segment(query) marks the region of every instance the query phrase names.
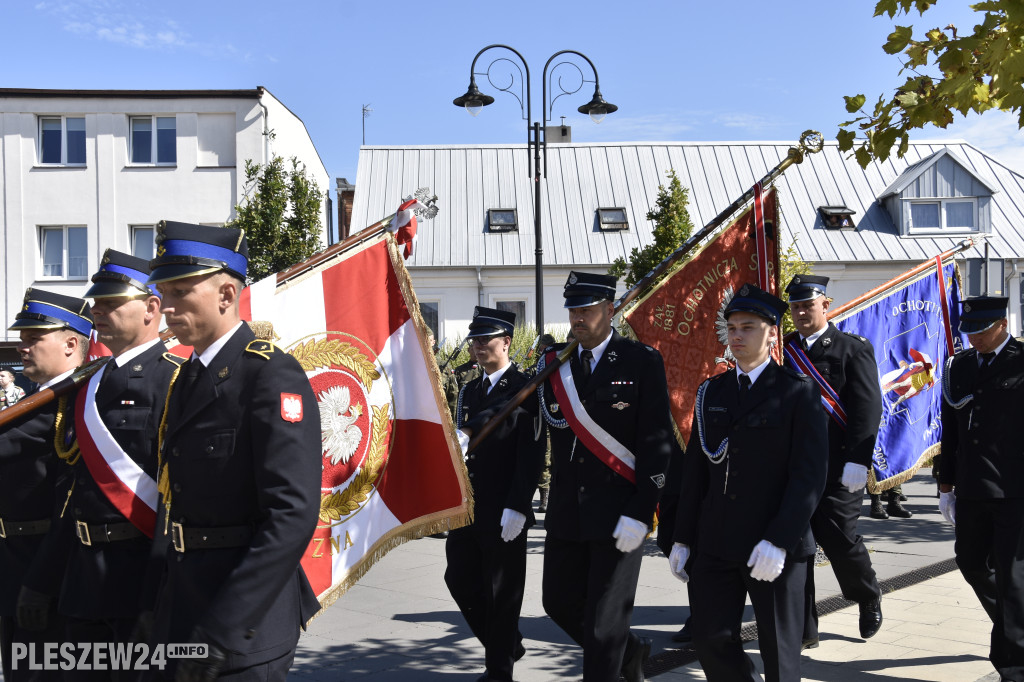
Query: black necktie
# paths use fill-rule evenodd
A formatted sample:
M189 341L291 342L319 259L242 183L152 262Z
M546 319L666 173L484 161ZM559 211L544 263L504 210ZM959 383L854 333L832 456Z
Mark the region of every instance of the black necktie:
M989 352L987 353L981 353L982 362L981 367L983 368L987 367L991 365L996 355L996 352Z
M592 373L591 362L593 355L592 351L587 349L583 349L580 355L580 360L581 364L580 371L580 376L582 383L584 386L588 383Z
M484 377L482 383L482 394L485 398L488 394L489 390L491 386L491 382L489 377Z
M740 374L738 379L739 381L739 399L741 404L746 399L751 385L751 381L749 375L745 374Z
M196 383L204 366L198 357L194 357L189 362L185 368L184 382L182 389L182 396L186 399L190 397Z

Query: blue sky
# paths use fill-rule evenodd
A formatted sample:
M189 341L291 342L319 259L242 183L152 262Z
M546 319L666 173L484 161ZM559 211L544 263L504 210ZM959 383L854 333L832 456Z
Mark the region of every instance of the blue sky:
M526 56L533 81L535 116L541 113L541 72L548 57L562 49L580 50L597 65L604 97L620 107L599 126L575 112L592 94L591 84L555 103L554 120L565 114L576 142L661 140L794 140L807 128L817 128L831 140L846 115L841 96L864 92L869 100L899 84L899 61L880 49L894 23L912 23L919 29L954 23L966 28L975 23L967 2L944 0L923 17L872 18L874 0L816 0L697 2L686 0L519 2L286 2L206 0L158 3L135 0L6 0L4 41L0 41L3 87L94 89L194 89L266 87L304 121L331 176L355 180L364 103L374 110L366 121L366 144L452 144L526 141L517 101L481 81L480 88L498 99L475 119L450 103L467 87L470 64L477 51L490 43L508 43ZM920 131L915 139L964 138L1024 172L1024 139L1013 116L991 113L954 123L949 129Z

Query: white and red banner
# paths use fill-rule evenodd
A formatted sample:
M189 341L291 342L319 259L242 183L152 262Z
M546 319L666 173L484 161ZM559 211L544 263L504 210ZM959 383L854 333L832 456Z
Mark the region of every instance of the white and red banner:
M245 289L240 302L244 319L273 322L277 345L295 356L306 371L319 404L302 407L307 414L319 413L321 419L323 476L319 525L301 564L324 606L334 602L385 552L406 540L468 523L471 510L470 488L433 355L420 330L418 306L396 242L389 234L338 255L309 272L277 285L275 274Z

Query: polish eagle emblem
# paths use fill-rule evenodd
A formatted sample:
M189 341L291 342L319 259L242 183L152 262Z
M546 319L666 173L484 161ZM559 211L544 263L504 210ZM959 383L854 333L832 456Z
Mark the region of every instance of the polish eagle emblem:
M363 407L358 403L352 404L348 386L332 386L318 396L324 457L328 458L332 464L347 463L355 452L363 438L363 433L355 423L363 413Z

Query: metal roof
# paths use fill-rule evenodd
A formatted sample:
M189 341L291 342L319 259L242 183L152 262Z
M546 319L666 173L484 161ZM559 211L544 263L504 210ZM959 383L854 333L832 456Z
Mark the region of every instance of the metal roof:
M689 210L696 228L706 224L786 156L790 142L632 142L550 145L541 201L544 262L551 265L603 266L652 241L652 224L646 218L669 169L675 170L683 186L690 188ZM913 142L904 158L872 163L864 170L833 142L788 170L777 181L781 209L780 228L784 247L794 239L801 259L814 262L921 261L954 246L964 237L901 237L879 198L906 170L925 160L910 175L942 157L943 149L993 191L990 248L992 258L1024 257L1024 177L964 141ZM534 201L526 145L365 146L360 149L352 225L368 225L395 211L403 197L426 185L439 197L440 214L421 226L410 267L530 267L534 260ZM816 209L828 205L845 205L855 211L856 230L825 230ZM517 208L519 232L490 233L485 229L488 208ZM596 208L624 207L629 220L629 231L605 232L598 230Z

